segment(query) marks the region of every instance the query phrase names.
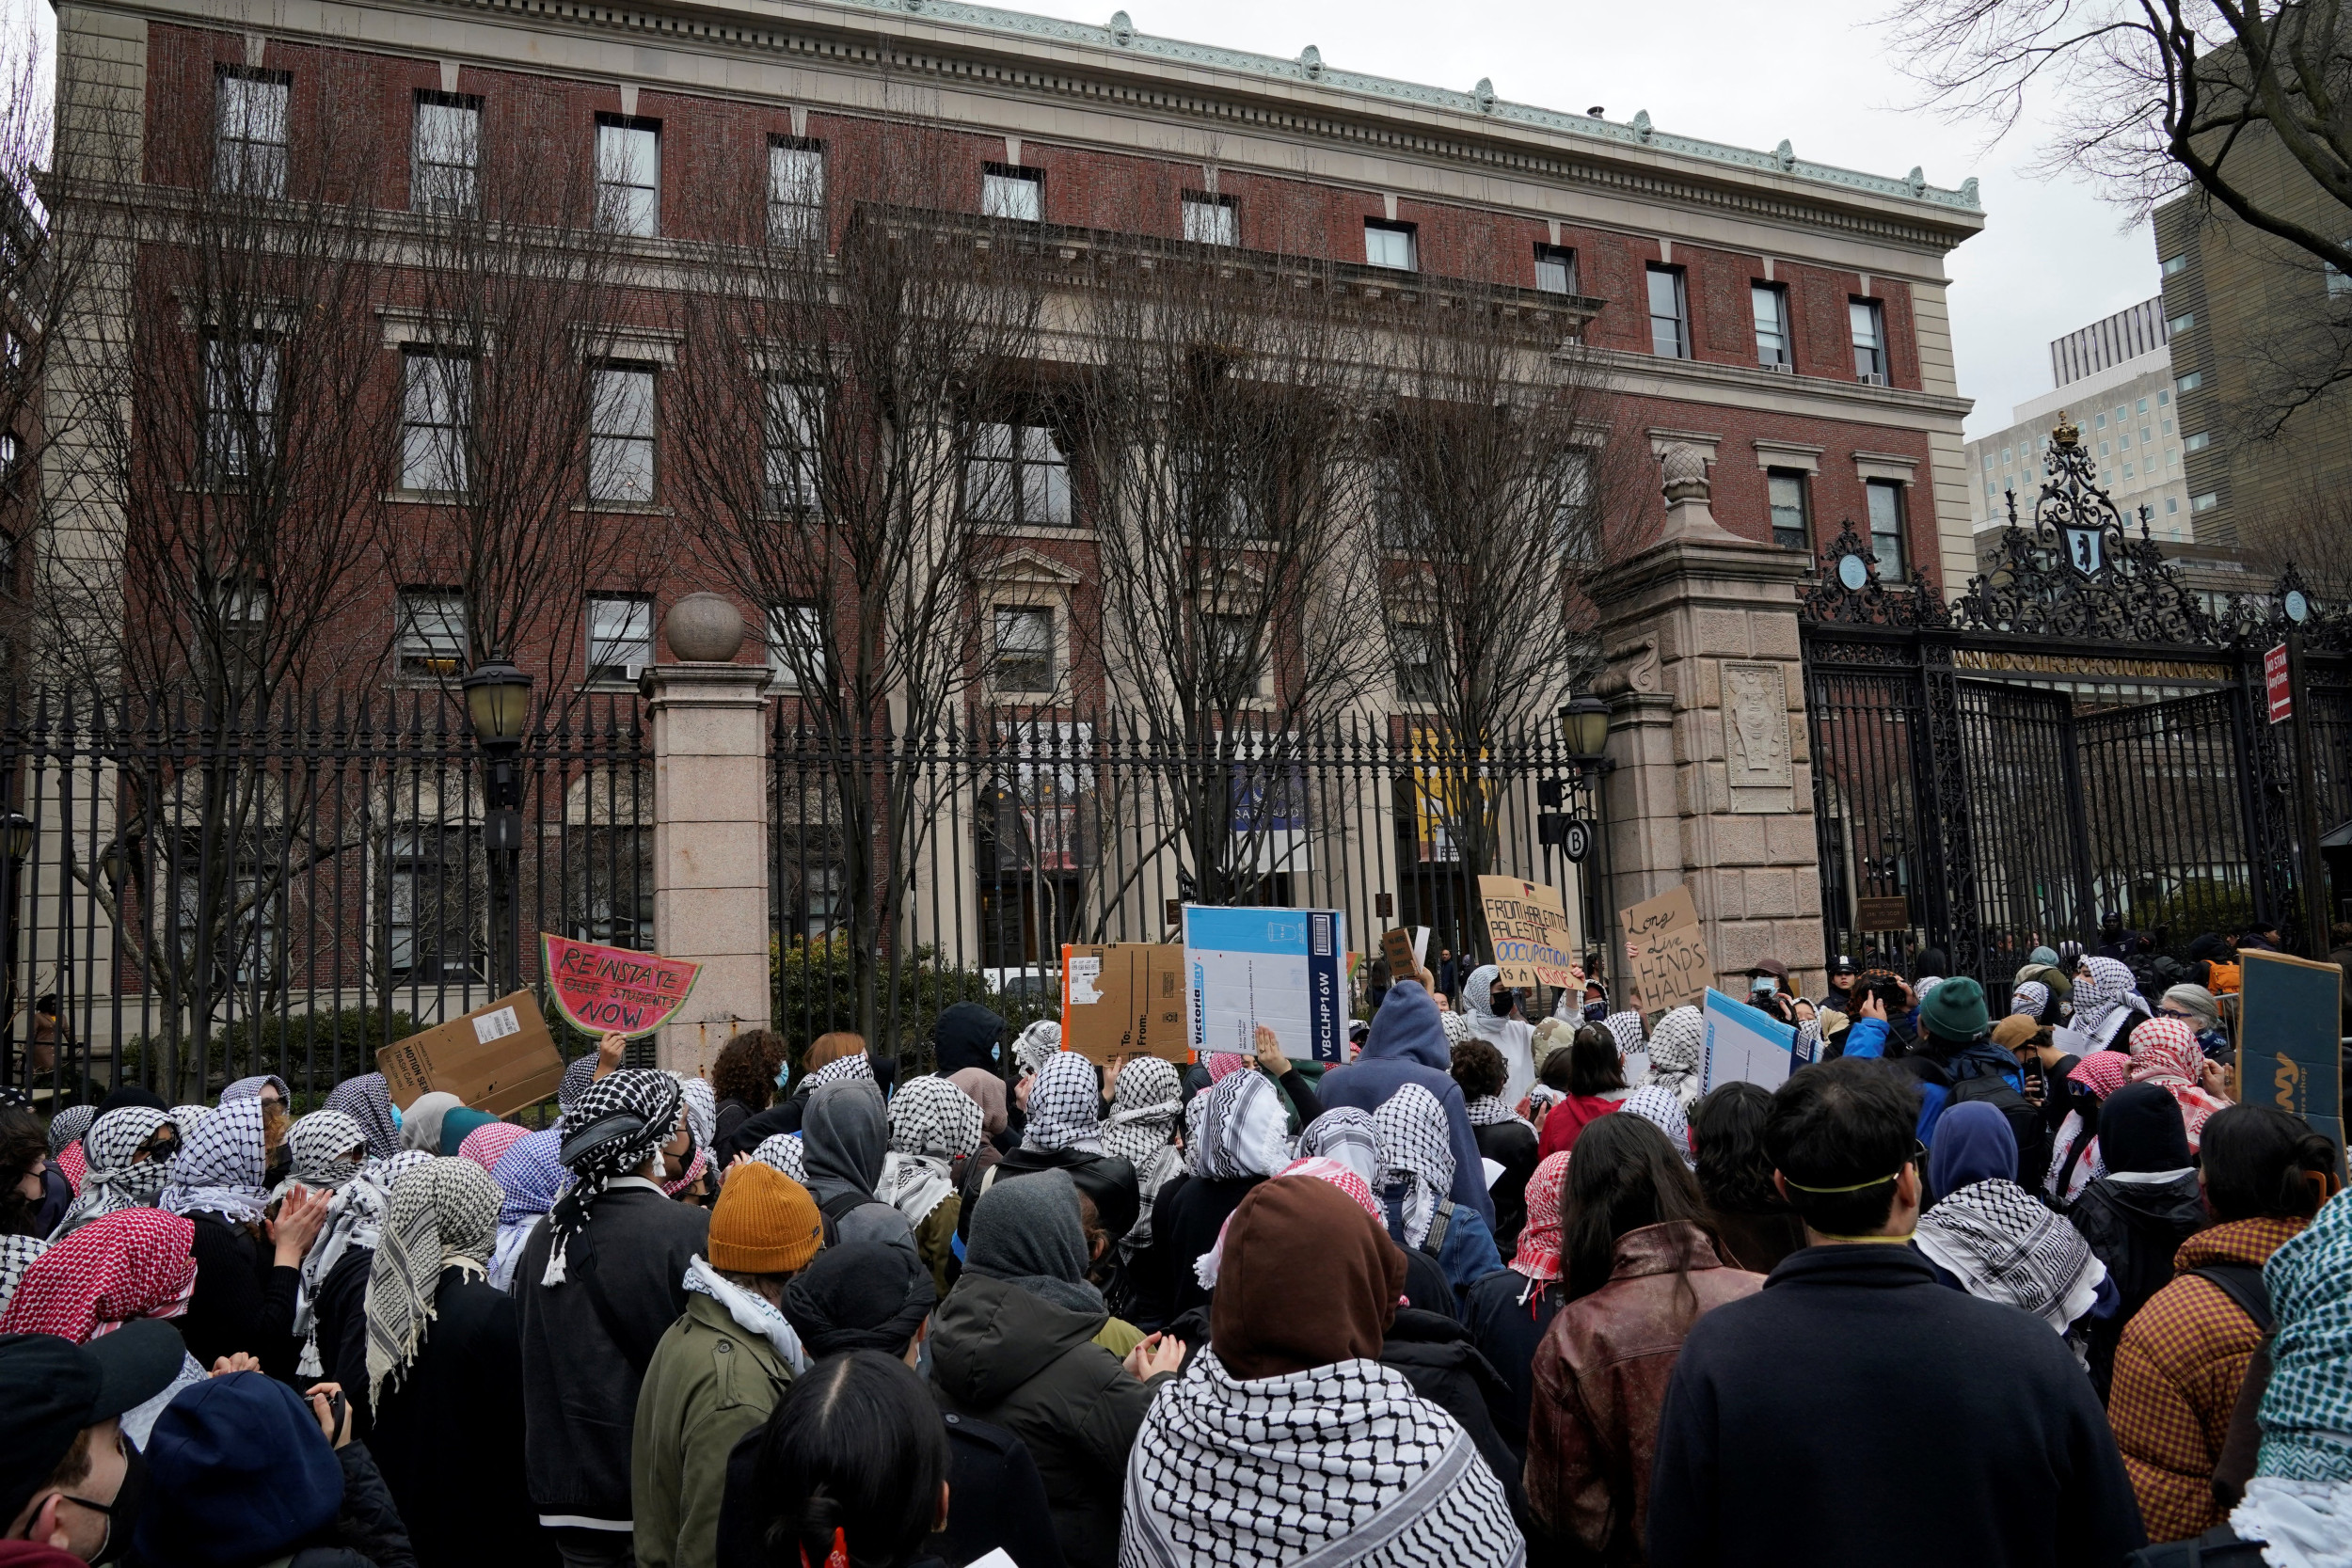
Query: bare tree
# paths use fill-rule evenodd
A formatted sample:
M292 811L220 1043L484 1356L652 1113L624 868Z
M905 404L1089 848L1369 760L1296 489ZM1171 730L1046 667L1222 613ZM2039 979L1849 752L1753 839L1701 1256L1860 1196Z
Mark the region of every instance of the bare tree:
M1294 761L1308 732L1356 706L1387 669L1375 596L1366 590L1368 487L1356 439L1366 375L1365 333L1345 267L1300 256L1206 243L1124 237L1098 247L1072 276L1074 335L1086 345L1072 368L1099 568L1100 617L1088 628L1111 699L1138 719L1144 741L1168 759L1152 784L1146 832L1131 876L1139 876L1161 847L1179 850L1182 884L1200 902L1235 903L1259 897L1271 835L1293 820Z
M895 119L824 149L782 139L756 150L768 166L719 185L753 193L705 220L720 242L678 297L684 346L664 397L674 440L671 480L695 560L760 612L806 754L821 756L831 797L815 813L822 858L835 858L852 914L849 935L858 1028L877 1037L882 975L903 962L902 925L922 847L941 801L926 759L977 673L970 592L1005 546L966 506L966 459L1033 389L1040 314L1031 226L1015 215L974 216L938 171L961 166L922 125Z
M1574 316L1537 317L1482 291L1466 291L1401 314L1385 339L1387 395L1367 428L1369 460L1379 479L1384 627L1401 695L1422 734L1428 808L1444 827L1467 884L1465 907L1477 908L1471 879L1494 866L1503 787L1485 761L1523 737L1600 666L1593 614L1581 590L1602 557L1602 521L1632 479L1612 433L1614 420L1610 376L1574 336Z
M122 312L78 333L72 377L50 386L48 402L74 430L71 461L53 465L38 544L39 678L67 703L174 705L194 746L119 771L110 843L61 845L66 871L88 889L167 1014L166 1060L150 1071L186 1093L208 1032L226 1007L259 1015L288 983L282 942L294 880L347 844L315 834L317 773L269 766L256 732L298 726L295 696L380 669L381 641L347 629L369 592L382 530L391 411L375 309L386 272L372 228L380 170L371 138L331 106L367 84L330 62L295 79L266 71L221 70L215 115L154 120L145 150L152 181L107 177L97 153L77 158L59 191L59 222L103 233L117 260L71 309ZM295 119L312 129L297 149L288 130Z

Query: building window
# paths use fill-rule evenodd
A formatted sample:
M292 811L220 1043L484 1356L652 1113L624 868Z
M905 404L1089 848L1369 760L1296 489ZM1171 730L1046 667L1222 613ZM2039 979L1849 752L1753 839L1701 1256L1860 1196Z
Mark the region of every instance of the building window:
M2099 445L2099 455L2104 459L2112 456L2112 442L2101 441Z
M1876 300L1853 299L1850 301L1850 328L1857 379L1868 384L1883 386L1888 382L1888 362L1882 304Z
M398 597L395 652L398 673L404 676L438 679L458 675L465 671L468 650L466 606L462 594L453 591L435 589L403 589Z
M1042 222L1042 170L991 163L984 165L982 213L984 216L1030 223Z
M2119 404L2114 411L2117 423L2120 425L2128 422L2130 416L2128 405Z
M2184 254L2165 259L2161 264L2161 276L2169 277L2176 276L2185 271L2188 263L2188 258Z
M1752 284L1751 293L1757 357L1760 365L1784 371L1792 369L1792 341L1786 289L1774 284Z
M820 612L813 603L771 607L768 616L768 654L772 685L786 689L820 688L829 680Z
M1579 292L1576 254L1571 248L1538 244L1534 248L1536 287L1537 291L1573 296Z
M2201 513L2216 509L2218 504L2218 497L2217 492L2205 492L2192 498L2191 508L2193 513Z
M2177 337L2193 328L2197 319L2192 311L2167 319L2168 335ZM2335 280L2330 278L2329 289L2330 293L2336 292Z
M2178 378L2176 385L2178 391L2185 392L2197 389L2202 386L2202 372L2193 372Z
M275 342L235 341L210 337L204 341L204 427L203 456L207 477L215 483L246 479L262 470L276 456L276 403L278 387L278 347Z
M1365 258L1367 265L1404 271L1417 271L1417 238L1414 225L1367 219L1364 226Z
M2135 477L2134 464L2126 462L2122 467L2122 477L2127 480Z
M2094 428L2101 430L2106 429L2107 423L2107 417L2103 411L2095 415L2095 423Z
M2143 397L2138 399L2135 406L2135 412L2139 416L2144 418L2149 412L2149 400Z
M1878 563L1880 579L1886 581L1901 581L1909 576L1905 538L1902 486L1897 482L1873 480L1866 483L1871 546Z
M771 138L769 164L769 232L771 243L792 245L821 244L824 238L825 157L821 142L779 136Z
M2160 389L2156 398L2157 403L2160 407L2169 403L2170 396L2169 389Z
M1811 536L1806 488L1806 475L1803 470L1772 469L1767 472L1768 499L1774 544L1787 549L1809 551Z
M589 496L592 500L628 504L651 504L655 495L656 467L654 374L650 369L617 364L596 371L591 417Z
M991 423L975 426L965 474L965 504L969 516L979 521L1017 525L1067 526L1072 522L1071 492L1066 460L1051 430L1041 426Z
M1185 190L1182 198L1183 239L1192 243L1230 246L1238 245L1237 210L1232 197Z
M617 684L634 682L640 670L653 661L653 607L650 599L641 595L591 595L587 601L587 681L591 684Z
M2178 467L2180 452L2176 450L2167 451L2166 463L2168 467Z
M818 390L809 387L792 382L769 382L767 388L767 426L764 450L766 510L779 514L815 507L819 499L818 471L821 405Z
M1263 695L1265 670L1259 624L1248 615L1212 612L1202 615L1202 655L1206 667L1203 673L1214 689Z
M289 147L287 115L290 80L288 73L222 66L216 75L215 189L229 194L282 198L286 189Z
M2168 497L2165 503L2167 515L2176 515L2179 509L2179 502L2177 497Z
M415 212L445 215L471 214L477 208L481 102L477 97L419 91L415 103L412 134L411 202Z
M400 487L408 491L461 495L468 489L473 367L470 358L411 350L403 355L402 460Z
M650 237L659 233L660 141L658 123L600 116L596 125L596 226L606 231Z
M1054 616L1051 609L1036 607L996 607L993 611L993 637L991 682L998 692L1044 693L1054 690Z
M1650 264L1646 278L1648 312L1655 356L1688 359L1691 352L1684 275L1679 268Z
M2005 467L2010 465L2012 460L2012 449L2005 446L2002 450L2001 462Z
M2205 449L2210 443L2210 433L2201 432L2186 436L2184 442L2184 449L2191 453Z
M1435 703L1438 697L1437 674L1430 628L1420 625L1401 625L1396 629L1393 640L1396 663L1396 678L1400 699L1409 703Z

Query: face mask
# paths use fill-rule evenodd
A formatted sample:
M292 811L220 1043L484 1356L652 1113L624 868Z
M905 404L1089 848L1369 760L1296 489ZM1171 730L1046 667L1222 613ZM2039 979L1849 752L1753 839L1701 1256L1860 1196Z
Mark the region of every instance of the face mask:
M1760 995L1768 995L1775 993L1777 989L1776 981L1772 977L1759 976L1752 980L1752 994Z
M113 1505L103 1505L69 1493L60 1494L75 1505L107 1516L107 1528L98 1554L89 1560L94 1566L116 1562L130 1547L146 1488L147 1467L141 1451L125 1436L120 1436L121 1449L125 1462L125 1471Z

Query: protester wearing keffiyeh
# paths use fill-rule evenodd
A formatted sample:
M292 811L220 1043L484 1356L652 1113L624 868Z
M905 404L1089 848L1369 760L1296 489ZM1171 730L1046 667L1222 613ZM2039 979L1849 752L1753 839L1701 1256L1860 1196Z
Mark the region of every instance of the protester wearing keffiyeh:
M1402 1212L1406 1244L1418 1248L1424 1243L1439 1204L1445 1201L1453 1180L1454 1162L1442 1108L1425 1087L1408 1083L1384 1102L1374 1118L1386 1163L1384 1184L1404 1183Z
M1325 1112L1302 1131L1295 1149L1299 1158L1327 1157L1350 1168L1375 1192L1386 1181L1386 1162L1382 1154L1377 1128L1371 1114L1353 1107L1338 1107Z
M551 1209L552 1243L540 1284L552 1289L567 1279L572 1244L584 1240L590 1208L614 1178L639 1173L676 1134L682 1117L683 1093L677 1081L662 1071L623 1069L593 1084L562 1120L567 1148L591 1131L603 1130L610 1135L581 1146L566 1164L577 1182Z
M796 1133L776 1133L765 1138L753 1152L754 1159L773 1168L805 1185L805 1148L801 1135Z
M2263 1271L2277 1328L2269 1346L2270 1374L2258 1410L2262 1440L2252 1478L2229 1523L2240 1539L2265 1542L2264 1561L2280 1568L2341 1568L2352 1532L2352 1203L2340 1196L2324 1204L2311 1224L2277 1248Z
M262 1184L267 1164L263 1111L257 1097L228 1101L191 1131L183 1124L181 1148L171 1163L167 1182L161 1195L161 1206L174 1214L215 1213L234 1223L260 1224L270 1195Z
M1057 1022L1042 1020L1031 1023L1022 1030L1012 1046L1017 1076L1026 1077L1042 1070L1046 1063L1061 1050L1061 1028Z
M1685 1006L1672 1009L1659 1022L1648 1042L1649 1070L1645 1085L1664 1088L1675 1094L1685 1113L1701 1093L1701 1061L1704 1040L1704 1017L1699 1008Z
M898 1208L911 1226L919 1227L955 1189L956 1164L970 1156L980 1145L982 1117L979 1106L947 1081L933 1075L909 1079L888 1106L889 1154L879 1194Z
M247 1076L230 1083L221 1092L218 1102L224 1106L240 1100L259 1101L264 1087L276 1087L281 1108L290 1101L290 1090L284 1079L273 1074Z
M1285 1117L1274 1087L1262 1074L1253 1071L1230 1077L1196 1095L1186 1110L1187 1164L1193 1177L1213 1180L1272 1177L1293 1158L1284 1139Z
M595 1081L599 1058L594 1052L572 1059L567 1065L557 1092L559 1114L568 1114Z
M1508 1268L1528 1279L1530 1292L1561 1278L1563 1263L1562 1212L1571 1152L1562 1151L1546 1157L1530 1177L1525 1190L1526 1218Z
M2167 1090L2181 1107L2191 1153L2199 1151L2201 1130L2212 1115L2231 1103L2201 1087L2200 1073L2206 1059L2191 1026L2184 1020L2167 1017L2149 1020L2138 1024L2130 1035L2130 1076L2133 1083L2152 1083Z
M326 1095L324 1108L347 1115L362 1129L370 1158L388 1159L401 1150L398 1117L389 1096L387 1081L381 1072L372 1072L342 1081Z
M558 1158L563 1137L560 1130L553 1128L523 1135L498 1161L489 1173L502 1194L498 1233L489 1271L489 1283L501 1290L509 1290L519 1253L540 1216L552 1207L568 1174Z
M26 1271L0 1320L0 1333L45 1333L81 1344L114 1331L125 1323L148 1318L171 1319L183 1314L195 1283L196 1264L190 1251L195 1226L186 1219L145 1208L115 1212L80 1228L72 1236L49 1247Z
M1687 1103L1660 1085L1650 1084L1629 1092L1619 1104L1619 1114L1630 1114L1649 1121L1662 1132L1688 1166L1695 1168L1695 1161L1686 1115Z
M485 1278L496 1236L501 1199L497 1184L472 1162L453 1157L435 1157L405 1172L394 1184L371 1266L365 1295L367 1392L371 1408L377 1405L388 1379L396 1388L401 1373L413 1363L436 1311L440 1276L450 1266Z
M1155 1056L1136 1056L1123 1066L1114 1084L1113 1109L1102 1121L1102 1140L1105 1154L1128 1160L1137 1173L1139 1215L1129 1235L1147 1238L1156 1192L1182 1169L1182 1156L1173 1144L1173 1133L1182 1113L1182 1083L1174 1065Z
M2042 1182L2042 1190L2056 1196L2061 1204L2073 1203L2090 1184L2107 1173L2106 1164L2099 1157L2099 1103L2132 1080L2132 1059L2120 1051L2096 1051L2079 1060L2066 1076L2068 1091L2074 1102L2058 1127L2057 1142L2050 1148L2050 1175Z
M79 1196L59 1226L56 1236L61 1238L95 1219L121 1209L154 1205L168 1174L168 1162L158 1159L138 1160L135 1157L159 1129L170 1124L167 1113L141 1106L130 1106L103 1114L87 1132L82 1139L88 1162Z
M478 1128L467 1134L457 1149L458 1157L469 1159L482 1167L486 1174L493 1172L500 1160L518 1142L529 1134L528 1130L513 1122L498 1120Z
M1386 1224L1379 1203L1363 1179L1348 1166L1329 1157L1312 1156L1295 1160L1279 1172L1276 1179L1305 1178L1325 1181L1342 1190L1376 1223ZM1216 1243L1194 1262L1195 1278L1203 1289L1214 1291L1221 1276L1224 1242L1232 1223L1230 1214L1220 1228Z
M2079 960L2072 997L2074 1008L2072 1028L2089 1038L2093 1049L2113 1048L2132 1026L2131 1015L2148 1016L2150 1008L2129 966L2118 959L2087 956Z
M1914 1238L1919 1250L1970 1295L2023 1307L2063 1335L2090 1309L2108 1273L2075 1227L2010 1180L2016 1169L2016 1141L2002 1112L1980 1100L1952 1106L1939 1121L1928 1173L1928 1187L1940 1196L1918 1219Z
M89 1105L78 1105L56 1112L48 1128L48 1145L52 1161L59 1169L78 1197L87 1169L87 1155L82 1144L84 1135L98 1115L97 1107Z
M2013 1015L2025 1015L2038 1020L2049 1005L2049 990L2047 986L2038 981L2022 981L2013 986L2009 1011Z
M1092 1061L1079 1053L1057 1052L1039 1069L1030 1091L1023 1148L1043 1150L1069 1149L1100 1156L1104 1150L1101 1134L1099 1073Z
M0 1314L5 1312L25 1273L49 1245L47 1242L32 1236L13 1234L0 1237Z

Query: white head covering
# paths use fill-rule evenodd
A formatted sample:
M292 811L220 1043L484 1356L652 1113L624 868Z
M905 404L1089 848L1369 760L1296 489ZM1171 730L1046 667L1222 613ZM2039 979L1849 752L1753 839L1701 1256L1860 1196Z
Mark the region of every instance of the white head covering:
M1285 1119L1272 1084L1254 1069L1231 1074L1196 1095L1186 1109L1187 1161L1192 1174L1207 1180L1275 1176L1291 1161L1283 1134Z

